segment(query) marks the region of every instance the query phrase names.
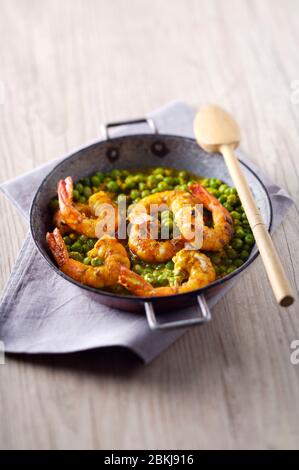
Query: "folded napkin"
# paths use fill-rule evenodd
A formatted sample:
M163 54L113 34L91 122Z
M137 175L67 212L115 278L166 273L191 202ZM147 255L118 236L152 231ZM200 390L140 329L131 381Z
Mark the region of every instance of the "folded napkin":
M150 330L144 315L125 312L110 308L100 304L96 294L84 290L58 276L50 267L38 252L29 234L24 243L1 300L0 307L0 339L4 344L6 352L21 353L64 353L101 347L122 346L130 349L146 362L150 361L183 334L183 330L167 332ZM57 159L17 178L2 184L0 188L28 220L30 207L33 196L43 178L61 159ZM174 102L150 114L160 132L188 136L192 136L193 109L181 102ZM274 184L247 160L244 160L261 178L269 191L273 206L273 230L279 225L292 203L291 199L285 191ZM212 308L238 279L233 279L218 289L217 293L207 297L208 305ZM139 125L122 128L113 134L139 132L145 132ZM195 307L189 307L187 314L191 315ZM178 318L182 312L177 312Z

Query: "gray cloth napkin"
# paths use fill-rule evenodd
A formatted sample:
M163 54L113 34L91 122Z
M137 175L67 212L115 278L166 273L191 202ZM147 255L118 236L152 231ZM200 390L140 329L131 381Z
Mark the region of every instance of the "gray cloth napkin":
M36 249L29 234L24 243L3 295L0 305L0 340L4 342L5 352L24 353L64 353L102 347L120 346L128 348L138 355L144 362L149 362L185 332L181 330L169 332L154 332L149 329L145 316L112 309L99 303L97 295L84 290L68 282L56 274L48 265ZM0 188L28 220L30 207L33 196L43 178L61 159L57 159L17 178L2 184ZM192 124L195 110L181 102L173 102L150 114L160 132L165 133L192 136ZM271 197L274 212L273 230L279 225L292 203L291 199L285 191L274 184L247 160L246 161L261 178L267 187ZM237 281L234 279L218 289L217 293L207 298L209 307L214 306L232 286ZM113 134L122 134L143 132L147 129L139 125L121 128ZM195 310L193 306L183 313L189 315Z

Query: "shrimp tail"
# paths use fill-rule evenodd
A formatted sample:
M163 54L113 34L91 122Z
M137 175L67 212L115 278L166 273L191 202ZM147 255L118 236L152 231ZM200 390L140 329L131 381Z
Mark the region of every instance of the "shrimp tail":
M51 251L57 263L60 268L66 264L69 259L69 257L68 252L60 232L56 227L53 232L54 233L49 233L49 231L46 235L46 240Z
M78 224L82 222L82 215L78 209L73 205L73 182L70 176L63 180L59 180L57 191L58 195L59 207L63 221L65 218L65 222L73 228L77 229ZM73 224L76 227L72 227Z
M197 198L204 204L204 203L208 204L212 198L214 200L219 201L202 186L198 183L195 182L188 186L191 193L192 194Z
M154 288L140 276L124 266L120 266L120 272L118 282L125 287L131 292L137 296L150 295Z
M226 221L232 225L232 220L231 216L229 212L220 202L214 195L210 193L202 186L198 183L192 183L189 187L191 194L198 199L200 203L209 208L216 207L221 208L222 213L226 220Z
M59 205L64 207L65 206L69 206L72 204L73 196L73 182L71 177L68 177L64 180L60 180L58 183L58 189L57 189L59 201Z

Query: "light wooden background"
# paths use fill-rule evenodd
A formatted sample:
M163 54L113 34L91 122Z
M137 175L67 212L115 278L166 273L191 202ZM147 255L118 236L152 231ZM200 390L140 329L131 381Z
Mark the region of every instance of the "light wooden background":
M292 88L299 85L299 4L296 0L86 0L0 0L0 135L1 181L11 178L60 155L98 136L101 122L142 116L170 100L180 99L194 105L217 102L235 114L243 130L243 149L298 200L298 164L299 92ZM275 303L260 259L242 277L237 286L213 309L214 319L208 326L190 331L150 365L145 367L133 356L122 351L110 350L54 357L9 356L0 368L0 447L6 448L113 448L258 448L269 449L299 447L299 367L290 363L290 343L299 337L298 304L287 310L279 309ZM1 196L1 229L0 233L1 285L5 285L28 226L13 207ZM294 288L298 294L299 234L298 214L294 207L273 238Z

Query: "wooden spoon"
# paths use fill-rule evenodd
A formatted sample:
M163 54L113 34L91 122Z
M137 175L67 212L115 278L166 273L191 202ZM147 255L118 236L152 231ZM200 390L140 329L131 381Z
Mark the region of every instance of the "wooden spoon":
M234 149L239 145L240 139L240 131L235 119L220 107L211 105L204 107L198 111L194 121L194 131L197 142L203 149L210 153L218 152L222 154L228 168L249 222L262 258L270 283L277 301L280 305L285 307L291 305L294 299L289 283L271 238L265 225L255 201L239 163L234 153Z

